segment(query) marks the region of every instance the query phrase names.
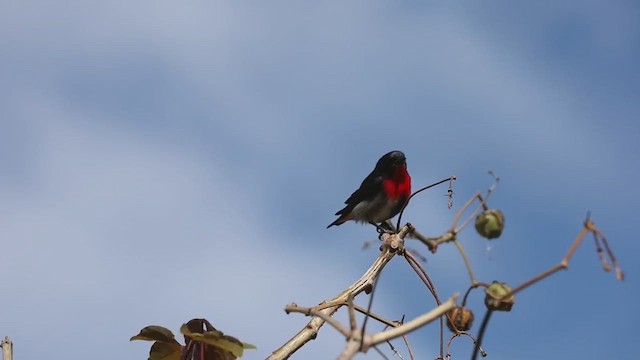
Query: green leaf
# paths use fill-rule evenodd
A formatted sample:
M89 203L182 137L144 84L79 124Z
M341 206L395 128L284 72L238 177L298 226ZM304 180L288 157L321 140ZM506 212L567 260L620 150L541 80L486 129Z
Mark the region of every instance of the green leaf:
M152 346L150 351L148 360L180 360L181 351L182 347L177 341L173 340L173 342L160 342L156 341Z
M232 353L235 357L241 357L244 349L255 349L256 347L250 344L244 343L233 337L224 335L221 331L214 330L201 333L196 332L192 332L187 324L183 324L180 330L182 334L194 341L201 342Z
M247 349L254 350L258 348L254 345L248 343L242 342L243 349Z
M171 331L161 326L147 326L141 330L139 334L130 338L130 341L136 340L155 341L166 343L176 342L174 335Z

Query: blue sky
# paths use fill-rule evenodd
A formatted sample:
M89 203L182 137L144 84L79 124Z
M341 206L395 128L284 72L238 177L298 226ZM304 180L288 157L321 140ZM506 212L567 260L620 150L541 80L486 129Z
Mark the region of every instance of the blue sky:
M466 198L492 184L486 170L492 169L503 178L490 203L506 214L506 229L500 240L488 244L470 230L461 236L479 278L517 284L559 262L580 229L587 209L609 240L628 277L622 284L601 270L590 239L579 249L568 270L523 292L511 313L494 316L484 344L492 359L638 358L634 325L639 323L637 238L640 114L640 6L634 1L536 2L516 5L511 2L226 2L184 1L179 4L146 1L4 3L0 15L0 219L2 292L0 334L14 338L16 359L40 359L64 349L66 359L145 359L149 344L127 340L145 325L159 323L177 332L183 321L204 316L220 329L259 347L244 358L262 360L309 320L281 310L290 302L311 306L336 294L361 275L376 256L376 250L361 250L362 242L375 239L373 228L352 224L326 230L335 212L383 154L396 148L405 151L415 187L457 174L455 208L447 210L444 186L414 199L404 217L430 236L442 233ZM433 307L433 302L400 257L382 276L373 309L390 318L413 317ZM443 247L434 255L414 244L428 257L426 266L442 297L467 289L468 281L461 259L452 247ZM345 342L328 326L295 358L334 359ZM436 358L437 330L434 325L412 335L417 358ZM454 343L454 358L466 358L471 346L464 340ZM478 326L482 299L477 293L473 298Z

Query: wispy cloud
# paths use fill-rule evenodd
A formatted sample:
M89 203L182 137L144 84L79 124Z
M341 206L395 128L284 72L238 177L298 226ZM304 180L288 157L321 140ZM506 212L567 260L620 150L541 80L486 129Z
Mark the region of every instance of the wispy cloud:
M206 316L222 329L260 347L246 358L262 358L303 326L307 319L281 312L291 300L309 306L338 292L364 271L374 254L357 250L361 242L376 237L369 229L355 225L326 230L334 212L368 172L378 156L394 147L406 150L415 186L458 174L456 205L491 182L485 171L493 168L504 178L492 200L508 211L506 236L490 251L473 236L465 235L474 263L481 274L505 274L523 280L546 266L576 233L585 210L595 205L613 240L630 235L638 197L633 181L640 172L636 163L637 67L638 50L635 6L584 4L518 7L501 4L470 6L368 2L334 5L207 3L194 0L179 6L142 2L40 4L12 3L0 15L0 43L3 49L0 134L0 226L4 257L0 267L11 290L0 302L8 312L0 326L15 339L25 358L40 358L71 338L79 342L68 358L96 357L95 348L112 347L104 356L143 357L146 349L142 344L125 345L126 339L144 325L156 322L174 329L190 317ZM391 317L432 305L400 264L395 262L374 304ZM452 214L436 190L414 201L406 216L431 235L445 229ZM427 260L444 293L458 289L465 276L456 252L443 249ZM596 292L589 305L613 302L610 318L628 319L628 303L638 290L625 287L613 297ZM334 356L344 341L328 328L301 356L318 359ZM567 297L585 290L571 282L548 285L554 295ZM527 340L494 345L512 357ZM615 241L623 256L638 249L634 242ZM577 330L562 335L568 344L591 335ZM598 274L590 280L600 289L612 285ZM529 311L540 322L550 321L550 312ZM49 335L26 347L37 328ZM511 335L514 331L497 322L495 333ZM549 323L539 326L528 321L533 332L544 333ZM610 340L590 337L590 343L605 344ZM554 351L571 351L561 344L552 344ZM585 328L604 326L597 318ZM431 355L435 350L424 347L418 353Z

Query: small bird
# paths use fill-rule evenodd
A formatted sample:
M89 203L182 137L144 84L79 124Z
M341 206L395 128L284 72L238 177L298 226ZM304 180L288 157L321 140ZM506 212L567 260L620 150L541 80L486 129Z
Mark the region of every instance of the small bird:
M345 202L346 206L335 214L340 217L326 227L341 225L347 221L352 220L359 222L367 222L381 229L379 223L383 223L392 218L399 213L407 201L411 193L411 178L407 171L406 158L404 153L400 151L392 151L380 157L374 169L364 180L360 186Z

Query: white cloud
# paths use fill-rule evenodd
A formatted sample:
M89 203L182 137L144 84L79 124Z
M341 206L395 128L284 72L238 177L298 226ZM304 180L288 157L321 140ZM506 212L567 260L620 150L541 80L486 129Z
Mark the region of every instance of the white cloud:
M193 2L179 7L148 3L119 2L99 7L79 3L27 9L28 3L9 4L0 21L0 41L9 51L1 74L8 82L0 102L10 115L0 122L5 173L0 181L0 235L6 243L0 269L13 290L0 304L9 309L6 329L29 358L38 358L74 335L87 344L69 358L82 358L91 349L109 344L126 359L135 348L143 359L144 345L125 344L127 338L148 323L160 323L174 330L191 316L206 316L224 330L260 347L246 358L262 358L307 322L298 315L284 315L281 307L292 300L308 306L327 297L358 276L370 256L350 253L358 247L333 237L366 235L357 227L325 233L323 227L298 234L308 223L280 228L284 209L311 223L309 208L326 206L329 185L348 178L361 180L354 163L373 163L372 150L405 141L415 185L455 172L459 178L457 203L490 181L469 186L471 174L488 164L505 177L494 198L517 210L544 205L540 193L583 211L581 200L563 194L570 192L606 199L610 194L597 181L579 182L580 175L596 173L605 184L618 181L612 192L633 191L632 176L620 176L637 170L629 157L635 147L608 146L606 142L637 129L599 125L573 84L524 56L454 12L389 8L385 5L291 7L287 4L250 6ZM416 200L407 217L432 235L451 219L438 194ZM390 277L398 293L381 294L376 304L386 315L424 298ZM461 261L454 252L441 251L429 261L430 270L448 286ZM327 358L326 349L339 349L344 341L326 328L302 357ZM524 254L541 239L518 228L508 213L506 229L524 237L506 244ZM51 335L32 347L22 347L38 324ZM92 92L111 76L119 76L117 91ZM144 104L139 100L156 86L173 89ZM143 81L165 74L171 81L149 84ZM515 271L531 275L528 257ZM92 108L82 96L87 91L100 106ZM153 121L166 110L173 121ZM76 79L85 80L71 93L67 87ZM484 253L471 255L474 263L487 259ZM128 116L117 118L109 111L115 108ZM549 174L559 174L561 191ZM192 137L216 149L190 143ZM603 205L618 211L616 199ZM136 70L145 70L148 77L135 78ZM103 94L123 101L104 102ZM141 116L131 116L132 102ZM96 327L100 337L84 330ZM561 205L549 204L557 214Z
M28 117L32 118L29 137L37 138L38 151L26 159L35 170L29 186L15 188L10 196L3 189L0 213L4 223L0 235L5 241L4 251L12 256L2 261L2 271L7 277L11 294L3 298L3 307L10 308L14 304L31 304L4 317L12 325L5 328L19 345L31 342L18 324L46 300L47 312L36 311L41 330L55 333L43 343L53 346L59 336L72 336L90 348L114 340L90 337L90 332L76 333L63 322L71 315L71 326L85 328L117 328L122 341L147 323L160 323L174 330L191 316L206 316L223 330L260 346L258 354L267 354L298 330L299 322L283 314L282 307L290 301L319 301L326 295L323 289L341 287L340 264L323 270L324 276L310 279L312 262L303 254L295 254L285 240L259 220L249 198L216 163L203 162L188 151L172 148L121 128L84 121L86 114L52 104L32 103ZM35 327L34 318L25 322Z

